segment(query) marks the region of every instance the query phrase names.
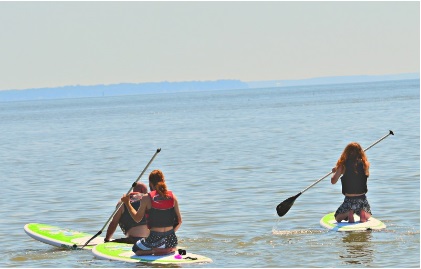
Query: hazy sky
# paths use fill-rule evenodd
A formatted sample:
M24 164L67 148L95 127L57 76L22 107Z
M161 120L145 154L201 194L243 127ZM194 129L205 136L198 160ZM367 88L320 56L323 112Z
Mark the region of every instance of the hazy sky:
M398 74L420 71L420 2L262 2L172 2L0 2L0 90L77 85L111 84L124 82L137 83L143 82L239 79L243 81L300 79L325 76Z

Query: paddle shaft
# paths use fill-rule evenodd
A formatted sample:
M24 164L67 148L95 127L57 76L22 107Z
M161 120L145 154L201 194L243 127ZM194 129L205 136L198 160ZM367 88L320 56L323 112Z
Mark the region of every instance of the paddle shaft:
M394 135L393 131L390 130L389 133L378 140L365 149L364 148L364 152L368 150L386 138L390 135ZM303 193L321 181L330 175L333 174L333 171L320 178L315 182L299 193Z
M161 150L162 149L158 148L153 156L141 173L133 184L126 194L127 195L131 194L130 193L137 184L137 183L143 175L149 166L153 161L157 155ZM81 247L83 249L87 244L88 246L89 242L95 238L102 233L102 232L116 213L119 210L123 203L119 202L118 205L112 214L107 221L103 226L101 230L90 239Z

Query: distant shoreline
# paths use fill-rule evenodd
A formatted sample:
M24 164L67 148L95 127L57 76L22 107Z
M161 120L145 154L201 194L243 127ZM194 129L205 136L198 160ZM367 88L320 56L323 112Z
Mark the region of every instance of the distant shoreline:
M301 86L322 85L375 82L386 81L421 79L419 73L406 73L404 74L386 75L372 76L368 75L364 76L347 76L325 77L296 80L280 80L258 81L245 82L240 80L191 81L179 82L165 82L133 83L125 83L106 85L100 85L84 86L80 85L46 88L38 88L15 90L4 90L0 91L0 102L20 101L41 100L91 97L112 96L135 95L141 94L183 92L191 92L217 90L228 90L260 88L286 87Z

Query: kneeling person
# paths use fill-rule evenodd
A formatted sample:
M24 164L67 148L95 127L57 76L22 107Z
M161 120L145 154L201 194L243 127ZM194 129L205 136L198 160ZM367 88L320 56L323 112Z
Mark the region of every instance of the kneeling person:
M137 211L131 206L129 198L125 194L120 200L126 205L129 210L129 212L135 221L140 221L144 216L147 209L148 211L148 224L150 231L149 236L145 239L138 240L133 247L133 251L138 255L162 255L174 252L178 244L178 240L175 233L181 225L182 220L177 198L171 191L167 190L163 173L159 170L153 170L149 176L149 186L152 191L142 199L142 203Z

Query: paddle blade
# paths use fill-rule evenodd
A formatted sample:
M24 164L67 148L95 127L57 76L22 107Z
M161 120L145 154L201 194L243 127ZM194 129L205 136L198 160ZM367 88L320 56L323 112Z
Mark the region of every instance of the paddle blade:
M82 249L90 243L91 241L102 233L102 230L100 230L100 231L87 241L81 248ZM75 246L76 245L72 246L75 247Z
M276 207L277 213L280 217L284 216L290 209L291 208L295 201L302 193L300 191L300 193L285 200Z

